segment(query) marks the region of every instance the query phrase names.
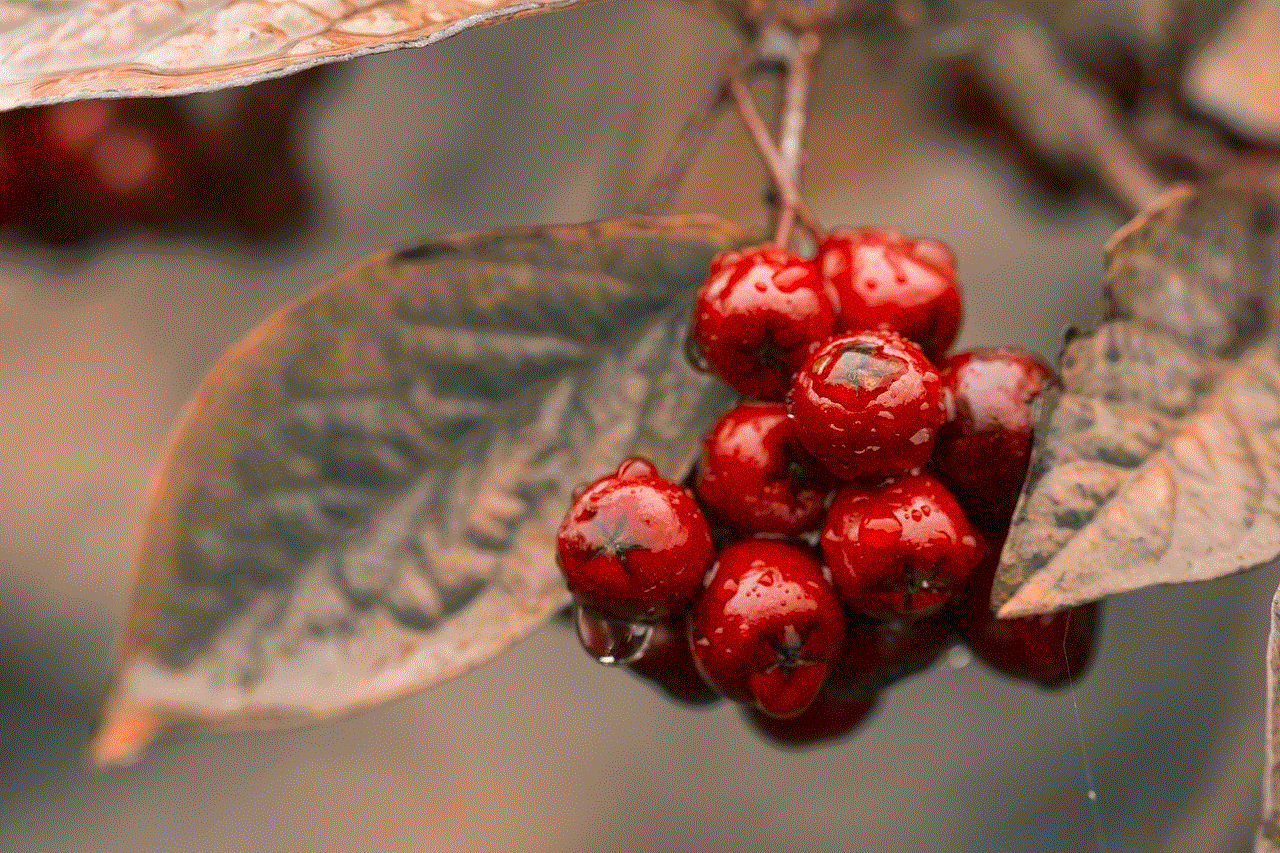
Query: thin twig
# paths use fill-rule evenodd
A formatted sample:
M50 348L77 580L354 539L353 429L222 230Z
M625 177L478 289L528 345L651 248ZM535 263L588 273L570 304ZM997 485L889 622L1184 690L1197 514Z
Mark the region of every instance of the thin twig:
M1267 655L1267 713L1265 741L1266 768L1263 779L1263 809L1260 823L1255 839L1254 853L1280 853L1280 589L1271 603L1271 624Z
M817 34L809 30L795 37L794 45L787 58L779 117L778 150L782 166L798 196L800 183L800 171L803 155L802 147L807 114L809 90L812 77L812 61L818 50L819 42ZM782 247L788 244L797 207L783 203L779 213L773 240Z
M761 49L758 40L746 47L731 59L720 81L689 116L677 135L634 210L637 214L656 215L669 209L690 167L710 137L717 120L731 102L727 81L736 75L746 75L759 67Z
M984 5L985 14L967 21L974 33L971 63L1016 124L1051 161L1085 167L1131 213L1144 209L1162 193L1166 185L1121 127L1118 108L1107 96L1071 68L1043 26L1028 16L1006 8Z
M784 161L755 105L741 74L729 77L728 87L740 116L750 135L777 189L783 211L790 210L792 216L816 238L820 233L815 221L804 206Z

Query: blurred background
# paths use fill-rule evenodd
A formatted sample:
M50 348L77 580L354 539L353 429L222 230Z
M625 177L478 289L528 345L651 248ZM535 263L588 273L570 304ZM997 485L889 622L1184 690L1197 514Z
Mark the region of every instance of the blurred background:
M713 16L683 5L602 2L467 33L430 47L369 57L330 68L307 94L295 124L296 160L313 195L306 214L269 233L205 224L175 231L130 225L60 247L11 230L0 243L0 850L13 851L653 851L826 851L1200 853L1248 850L1258 812L1262 768L1264 649L1276 570L1129 595L1108 602L1093 668L1075 688L1049 693L1004 679L958 655L896 687L852 739L806 752L783 752L759 740L728 706L689 711L631 677L590 663L565 627L553 624L472 675L354 718L286 732L179 737L158 744L133 768L87 771L81 757L109 676L114 638L129 597L130 556L149 480L181 404L219 354L273 308L376 250L438 232L493 224L583 221L629 210L676 130L738 45L734 31ZM892 74L856 40L830 45L815 80L803 184L810 207L825 224L883 224L950 242L958 258L968 308L959 346L1012 344L1054 359L1065 327L1090 323L1098 308L1103 244L1124 217L1091 193L1045 195L1014 163L948 122L924 79ZM738 124L724 120L675 205L760 226L763 174ZM196 108L218 110L232 95L210 95Z

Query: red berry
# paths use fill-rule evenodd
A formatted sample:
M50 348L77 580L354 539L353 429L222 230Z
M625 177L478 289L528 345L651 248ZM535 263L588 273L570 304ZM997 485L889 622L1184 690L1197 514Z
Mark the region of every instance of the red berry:
M172 99L86 100L34 108L20 118L28 165L36 174L31 181L39 187L23 220L26 228L55 242L74 242L104 227L121 222L171 223L189 215L194 209L194 176L196 156L192 129Z
M906 238L897 232L867 228L832 230L820 243L816 260L825 281L836 295L838 306L837 327L842 330L885 329L895 331L919 344L931 359L940 359L957 336L962 302L955 280L955 259L950 249L939 241Z
M623 461L616 473L597 480L576 496L557 534L558 558L569 589L578 599L609 617L652 622L682 609L694 595L714 556L708 524L692 495L682 487L661 478L652 463L638 457Z
M703 363L742 394L763 399L780 400L788 393L793 375L804 361L812 345L833 333L835 319L832 307L813 263L772 244L718 255L711 263L711 273L698 292L690 332L690 350L695 362Z
M957 592L984 554L983 540L964 515L957 502L939 481L925 473L905 476L874 487L850 483L836 491L821 538L821 547L835 584L845 601L858 611L877 619L919 618L938 611Z
M695 601L689 616L689 643L699 669L710 684L735 701L750 703L772 717L796 716L813 702L843 641L846 621L839 601L812 554L801 546L777 540L747 539L728 545L719 552L703 592Z
M194 157L189 147L191 142L175 115L157 114L133 117L110 128L94 143L89 163L89 185L102 204L110 206L129 219L156 224L172 223L190 215L194 206L192 181Z
M56 104L32 108L24 113L26 143L33 163L42 170L83 177L90 169L93 147L104 134L123 120L125 101L118 99L90 99Z
M845 645L827 680L826 692L842 696L856 696L871 691L878 691L931 665L952 641L954 617L951 611L945 608L931 616L913 620L901 619L879 620L855 613L849 620Z
M703 678L696 667L688 642L684 615L678 615L653 624L648 642L640 656L629 664L629 669L639 677L656 685L672 699L691 705L704 705L716 702L722 698Z
M999 620L991 611L990 595L1005 535L1001 534L994 540L987 556L974 571L956 603L958 633L976 656L998 671L1011 677L1034 682L1047 689L1063 686L1080 677L1090 663L1099 620L1100 602L1089 603L1048 614Z
M746 716L759 733L777 745L790 748L802 748L830 742L851 734L867 718L878 702L876 694L868 693L846 698L836 697L823 692L807 709L796 716L788 718L771 717L755 708L745 708Z
M797 376L788 404L800 443L834 474L842 478L883 478L918 469L929 459L937 430L945 417L939 375L917 345L893 332L865 331L836 335L818 346Z
M695 488L699 497L716 515L742 533L768 533L796 535L819 528L832 485L830 475L800 446L794 435L794 425L783 403L747 401L730 410L707 432L696 473Z
M1034 403L1053 378L1053 371L1033 353L1004 348L972 351L952 356L943 363L941 375L950 416L939 430L933 457L936 471L970 513L1003 525L1011 517L1027 472L1034 426Z

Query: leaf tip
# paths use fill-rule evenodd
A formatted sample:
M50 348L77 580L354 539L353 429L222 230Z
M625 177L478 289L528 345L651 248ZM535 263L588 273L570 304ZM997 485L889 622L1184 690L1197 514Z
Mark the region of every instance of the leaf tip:
M100 770L115 767L131 765L137 761L146 747L156 740L165 724L162 715L149 708L127 701L113 699L108 702L96 734L87 749L86 761L93 767Z
M1063 601L1062 594L1050 583L1046 583L1044 578L1033 575L1016 588L993 590L992 609L998 619L1009 619L1047 614L1068 606L1073 602Z

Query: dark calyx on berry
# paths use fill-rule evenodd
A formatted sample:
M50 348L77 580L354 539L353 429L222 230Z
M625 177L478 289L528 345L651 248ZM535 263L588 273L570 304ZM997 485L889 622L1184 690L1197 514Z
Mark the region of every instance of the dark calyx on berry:
M955 603L957 631L964 642L977 657L1002 674L1020 680L1033 682L1047 689L1062 687L1078 679L1087 668L1092 658L1100 618L1101 602L1091 602L1048 614L1002 619L996 617L991 608L991 592L1005 536L1003 532L993 536L988 554L974 571Z
M933 460L934 468L969 514L1004 525L1013 513L1028 467L1035 424L1035 403L1054 377L1053 371L1034 354L1015 349L997 348L955 354L942 364L941 377L950 417L939 430Z
M814 701L844 640L845 618L839 599L823 575L820 564L806 547L778 540L745 539L720 550L705 588L692 607L689 619L689 643L699 669L708 682L729 698L753 705L771 717L797 716Z
M890 331L865 331L836 335L819 346L798 374L788 402L799 442L836 476L849 479L876 479L919 469L929 460L937 431L945 416L938 373L916 344Z
M960 324L961 296L955 281L955 256L945 244L929 239L909 239L894 231L865 228L832 230L820 243L816 261L826 286L834 293L838 306L837 328L842 331L881 329L894 330L917 343L931 359L941 359L955 338Z
M747 401L731 409L706 434L695 480L696 494L718 517L742 533L769 533L793 536L820 528L834 479L799 443L785 405L777 402Z
M930 475L917 474L904 476L875 487L849 483L835 493L821 537L821 547L832 578L843 599L855 609L876 619L919 618L936 612L957 593L984 553L983 540L944 485Z
M578 600L609 617L652 622L684 608L697 590L714 554L708 523L689 491L660 477L654 465L641 458L624 460L616 473L597 480L576 496L557 534L558 559L568 587Z
M690 332L690 353L697 366L711 370L741 394L766 400L781 400L790 388L792 376L804 361L813 345L829 336L834 329L835 314L813 263L776 246L766 245L724 253L712 261L710 274L698 292Z

